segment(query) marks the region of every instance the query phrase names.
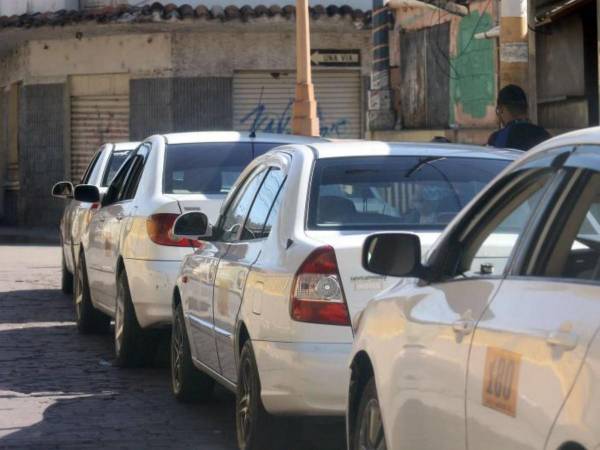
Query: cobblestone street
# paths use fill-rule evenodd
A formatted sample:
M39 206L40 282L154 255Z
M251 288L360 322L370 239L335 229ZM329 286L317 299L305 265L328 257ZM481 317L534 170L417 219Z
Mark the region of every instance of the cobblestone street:
M169 388L169 373L166 367L123 370L112 366L112 336L80 336L75 327L70 297L63 295L59 289L60 275L60 251L58 247L29 246L1 246L0 251L0 449L212 449L235 449L234 403L232 394L218 388L214 400L204 405L181 405L172 398ZM316 427L303 424L297 429L298 437L294 440L299 448L329 450L343 448L343 425L318 422Z

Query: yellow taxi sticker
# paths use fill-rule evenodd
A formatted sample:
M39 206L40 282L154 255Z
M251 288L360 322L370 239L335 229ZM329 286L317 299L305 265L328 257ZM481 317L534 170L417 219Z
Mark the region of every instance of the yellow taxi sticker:
M519 374L520 369L521 355L517 353L494 347L488 347L487 350L484 369L482 401L484 406L488 407L508 415L515 417L517 406Z

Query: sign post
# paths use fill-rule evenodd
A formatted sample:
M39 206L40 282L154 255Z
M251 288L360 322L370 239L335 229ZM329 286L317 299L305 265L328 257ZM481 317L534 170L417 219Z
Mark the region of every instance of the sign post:
M317 103L314 94L314 87L312 83L310 46L309 18L308 13L308 0L296 0L296 67L297 77L294 106L293 107L292 128L293 134L308 136L319 136L320 132L319 127L319 120L317 116Z

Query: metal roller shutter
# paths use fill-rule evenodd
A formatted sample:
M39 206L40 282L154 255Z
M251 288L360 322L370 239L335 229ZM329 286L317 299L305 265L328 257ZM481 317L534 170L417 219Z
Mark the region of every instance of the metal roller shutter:
M295 72L239 72L234 75L233 97L234 109L234 128L241 131L250 131L255 124L257 131L277 133L291 133L292 108L295 90ZM341 138L362 138L361 91L361 79L359 71L313 71L313 80L319 113L321 133L322 137Z
M121 142L129 140L129 79L127 75L93 75L72 77L70 81L71 89L71 171L72 179L76 181L80 180L93 155L100 146L107 142Z

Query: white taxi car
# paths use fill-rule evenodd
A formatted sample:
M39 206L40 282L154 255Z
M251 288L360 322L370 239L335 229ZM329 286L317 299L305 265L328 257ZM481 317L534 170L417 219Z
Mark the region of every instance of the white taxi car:
M154 354L157 333L145 331L167 325L171 322L171 299L175 281L182 258L191 251L192 242L174 239L170 230L176 218L185 211L202 211L214 220L227 193L245 166L256 156L283 143L306 140L282 135L251 135L232 132L203 132L152 136L144 141L124 164L103 196L95 185L82 185L75 187L75 200L101 203L101 207L93 217L82 239L74 293L78 328L83 331L106 331L112 316L115 320L114 334L116 363L121 366L133 366L142 364Z
M79 254L81 236L91 218L91 213L99 207L99 203L80 202L73 199L73 184L69 181L60 181L53 186L52 193L54 197L70 200L66 206L60 222L60 235L62 251L62 275L61 286L64 293L71 294L73 287L73 276L75 272L76 258ZM105 193L112 179L131 151L135 149L140 143L128 142L126 143L107 143L100 147L92 159L81 180L81 184L91 184L97 186L101 194Z
M516 157L516 153L472 147L344 141L280 147L252 162L239 178L216 221L196 212L183 215L175 222L174 233L178 238L203 239L202 246L184 260L173 300L172 363L172 390L178 399L187 400L209 396L214 379L237 392L236 412L239 448L262 450L277 446L274 433L277 428L269 414L343 415L346 407L347 363L353 339L351 324L370 298L394 280L368 274L359 264L363 241L374 229L407 230L419 233L425 245L432 243L449 220L498 173Z
M352 357L347 422L351 449L461 449L562 449L598 449L600 444L600 269L600 127L557 137L538 146L504 172L451 223L422 264L418 236L406 234L377 234L366 239L363 263L370 272L381 275L409 277L373 300L359 319Z

